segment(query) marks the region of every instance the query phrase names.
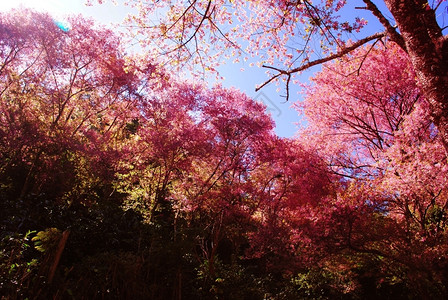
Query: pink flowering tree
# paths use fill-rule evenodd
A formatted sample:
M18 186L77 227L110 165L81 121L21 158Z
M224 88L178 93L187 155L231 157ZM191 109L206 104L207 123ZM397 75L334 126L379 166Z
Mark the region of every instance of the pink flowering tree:
M274 254L281 250L290 257L295 257L292 249L297 243L290 230L297 227L298 212L305 206L317 206L320 199L329 193L330 180L321 159L305 151L298 143L277 138L272 131L272 121L265 112L265 107L237 91L217 86L211 89L198 85L183 83L171 79L170 84L154 89L145 96L140 107L140 114L135 121L136 129L127 141L129 151L121 162L117 189L128 195L126 207L139 210L146 216L148 222L157 224L161 218L172 225L172 234L182 240L184 230L200 230L194 238L198 248L196 255L199 260L207 263L207 273L213 276L220 245L224 242L231 245L233 253L238 253L243 244L250 243L252 248L247 254L252 257L268 256L273 260L267 265L274 266L276 260ZM273 234L277 230L282 230L281 239L274 241L265 238L266 233ZM287 241L291 246L281 244L280 240Z
M322 155L335 173L352 179L381 182L376 188L413 206L405 209L400 203L402 216L408 214L407 210L413 211L420 210L418 223L425 224L424 211L435 205L442 207L447 206L444 195L446 188L446 164L441 137L428 116L428 103L422 96L414 80L415 75L407 56L401 49L389 45L385 48L381 46L373 49L360 49L360 53L355 52L350 61L325 65L325 70L313 77L314 85L306 89L306 100L296 105L297 109L305 114L310 123L300 134L304 143ZM370 51L370 55L365 60L362 51ZM359 60L364 60L360 69ZM411 197L413 201L405 200ZM418 210L415 205L421 206Z
M360 48L347 58L338 60L333 63L324 65L324 70L311 78L312 84L304 87L305 101L294 103L297 110L309 121L309 125L300 132L300 137L305 139L310 148L324 154L335 173L350 177L373 176L379 172L378 161L384 160L384 153L395 143L397 131L402 128L406 117L414 110L416 103L424 103L420 91L416 85L415 74L407 56L400 48L391 44L386 47L380 46L373 48ZM365 52L369 52L369 56L365 57Z
M289 99L289 86L294 79L294 75L306 69L344 56L368 43L374 44L381 40L391 41L407 53L415 70L421 92L429 103L430 115L434 124L439 127L444 145L448 150L448 100L444 89L447 85L447 39L444 33L443 19L436 16L446 14L446 4L444 0L431 1L421 0L392 0L378 1L364 0L359 4L348 3L344 0L290 1L271 0L267 1L225 1L195 0L193 1L135 1L131 3L138 10L137 14L130 17L129 24L133 37L140 37L141 44L150 47L152 52L164 56L167 64L181 67L187 64L205 71L215 70L223 54L237 62L256 56L259 65L267 69L269 78L256 89L258 89L273 81L284 79L286 86L286 99ZM368 19L372 19L381 25L379 30L368 27ZM354 38L355 32L361 32L360 38ZM390 12L394 20L386 18ZM361 11L367 19L360 17Z
M38 193L52 190L65 199L79 199L90 193L103 179L113 174L113 165L120 149L118 141L122 139L125 126L134 117L132 108L140 97L138 93L140 82L139 76L150 71L142 71L131 61L126 61L120 50L119 40L111 31L99 28L95 30L93 22L77 17L70 18L72 28L67 31L60 29L49 15L42 14L27 10L0 15L0 105L1 173L18 185L19 195L23 196L28 193Z
M345 60L324 65L324 70L312 77L313 85L307 88L305 101L296 105L297 109L304 114L309 122L308 127L299 132L299 139L308 149L312 149L324 157L334 173L342 176L343 186L316 216L319 221L316 242L332 239L329 247L337 245L336 249L343 252L348 249L357 255L383 256L396 267L403 266L418 289L424 290L425 274L443 279L444 274L438 271L443 264L437 257L446 257L447 249L444 245L447 235L446 227L447 195L448 188L446 155L441 135L429 118L428 103L415 82L415 74L407 55L398 47L388 44L372 48L360 48ZM390 270L405 282L407 277L398 269ZM354 261L341 261L338 253L335 258L338 264L349 265ZM364 51L369 51L369 56L365 56Z

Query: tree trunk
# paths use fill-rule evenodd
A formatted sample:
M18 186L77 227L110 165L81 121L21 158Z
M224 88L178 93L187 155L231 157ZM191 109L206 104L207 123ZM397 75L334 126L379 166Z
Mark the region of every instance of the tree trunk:
M394 17L401 34L404 39L406 47L414 68L417 74L419 85L425 97L430 105L432 120L438 129L446 151L448 152L448 37L442 35L442 31L436 20L435 11L430 8L426 0L385 0L386 5Z

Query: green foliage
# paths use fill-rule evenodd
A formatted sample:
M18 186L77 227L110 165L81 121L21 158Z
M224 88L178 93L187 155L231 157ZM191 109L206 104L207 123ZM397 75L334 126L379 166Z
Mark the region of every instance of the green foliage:
M38 232L36 236L32 238L32 240L35 244L36 251L37 250L41 252L46 252L51 250L54 249L57 245L61 237L61 232L59 229L55 228L49 228L45 230Z
M210 261L206 260L197 268L197 277L195 281L197 294L197 299L232 299L239 300L266 299L273 291L273 285L269 282L269 278L260 277L250 272L250 269L237 262L225 264L218 258L213 264L213 274L210 273Z
M32 283L37 277L37 272L39 265L38 259L34 257L32 248L31 237L36 231L29 231L24 234L15 233L10 235L4 235L0 241L0 295L8 296L12 299L17 298L25 298L29 293L32 288Z
M347 285L347 282L342 282L341 277L334 273L324 268L312 268L305 272L297 274L296 276L291 279L291 282L297 297L305 299L335 299L352 298L348 295L339 289Z

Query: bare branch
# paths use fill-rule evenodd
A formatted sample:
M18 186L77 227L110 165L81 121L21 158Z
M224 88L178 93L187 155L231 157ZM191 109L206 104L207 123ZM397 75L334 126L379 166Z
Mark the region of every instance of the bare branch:
M209 11L211 6L211 1L209 1L207 5L206 9L199 24L196 28L194 32L187 40L187 41L181 43L175 50L177 50L185 46L195 37L202 25L205 20L209 19L210 16L208 14Z
M335 59L342 57L347 54L365 44L369 42L375 40L379 40L387 35L386 31L381 33L377 33L368 37L361 39L349 46L342 49L336 53L320 59L314 60L296 68L289 70L284 70L267 65L263 65L263 67L277 71L278 73L270 78L261 85L255 89L256 92L277 78L283 75L290 76L295 73L297 73L310 68L317 65L322 64ZM287 92L286 102L289 100L289 92ZM287 85L287 89L289 88Z
M402 36L397 32L396 27L392 26L375 4L370 0L363 0L363 1L366 5L366 9L371 11L373 14L380 22L384 27L386 29L387 35L390 39L399 45L403 50L407 52L404 40Z
M289 83L290 85L291 74L288 74L286 85L286 102L289 98Z
M356 72L359 77L360 71L367 57L370 53L378 41L377 39L375 42L374 41L365 55L364 55L362 60Z
M326 22L320 22L320 21L325 19L320 15L320 14L319 10L313 5L308 1L304 1L305 6L307 10L310 14L311 17L312 15L312 11L311 13L310 8L312 9L317 16L317 23L314 19L312 20L316 22L317 27L319 27L322 31L324 35L329 43L332 43L326 33L327 31L329 34L333 39L336 44L340 47L341 47L340 43L339 43L337 38L335 37L331 31L331 29L327 24ZM321 25L322 23L325 28L324 30Z
M171 24L169 28L166 29L166 32L170 31L180 20L184 20L187 13L196 3L197 0L195 0L184 10L182 14L176 21ZM210 1L209 4L210 6Z
M288 75L289 73L288 71L282 70L271 66L263 65L264 68L272 69L278 72L280 72L279 73L275 75L266 81L261 85L256 88L255 91L257 92L265 86L277 78L283 75ZM288 100L287 98L286 101Z

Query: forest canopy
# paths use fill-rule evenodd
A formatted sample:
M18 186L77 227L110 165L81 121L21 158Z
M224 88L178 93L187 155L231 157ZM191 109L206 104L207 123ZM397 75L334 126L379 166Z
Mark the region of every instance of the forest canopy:
M279 138L273 133L273 123L264 106L237 90L181 80L149 52L127 55L123 41L110 30L80 16L70 18L71 29L60 28L50 15L23 9L0 14L0 281L0 293L8 299L86 298L95 299L437 299L446 295L448 278L448 167L444 123L436 117L432 103L409 47L392 40L357 47L324 65L303 88L305 100L294 105L310 124L293 139ZM202 17L190 24L207 23L212 33L216 15L209 0ZM297 16L307 13L308 22L313 14L300 8L315 8L308 0L294 3ZM341 8L346 1L326 1L328 17ZM287 3L268 0L269 5L284 7L285 27L290 17ZM186 12L198 11L201 1L192 1ZM337 24L333 28L347 30L349 25ZM360 21L350 27L354 31L363 25ZM310 28L319 27L316 17Z

